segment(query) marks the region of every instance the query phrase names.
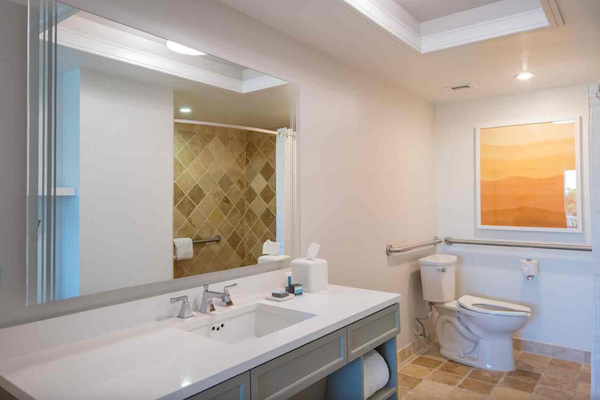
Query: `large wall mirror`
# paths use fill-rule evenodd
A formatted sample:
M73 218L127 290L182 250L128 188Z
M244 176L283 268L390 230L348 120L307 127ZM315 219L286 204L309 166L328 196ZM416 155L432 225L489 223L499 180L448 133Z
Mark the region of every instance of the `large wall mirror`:
M293 254L296 187L296 142L294 122L297 88L293 84L190 48L53 1L30 1L28 225L28 304L43 303L146 284L256 265L266 240L281 242L281 254ZM179 237L193 240L193 255L185 260L175 257L173 241Z

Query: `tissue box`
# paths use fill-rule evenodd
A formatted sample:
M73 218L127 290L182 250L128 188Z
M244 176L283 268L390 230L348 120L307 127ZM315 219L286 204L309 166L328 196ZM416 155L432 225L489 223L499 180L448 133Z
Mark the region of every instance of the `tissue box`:
M311 293L318 292L326 289L328 285L328 264L326 260L316 258L312 259L300 258L292 261L291 265L293 282L302 284L304 292Z

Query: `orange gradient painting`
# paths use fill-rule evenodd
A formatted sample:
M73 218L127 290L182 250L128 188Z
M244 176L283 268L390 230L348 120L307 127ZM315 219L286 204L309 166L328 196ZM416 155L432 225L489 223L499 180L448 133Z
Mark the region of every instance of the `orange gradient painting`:
M578 126L577 121L572 120L486 128L480 129L478 135L478 161L479 215L481 228L576 231L582 231L578 220L579 214L577 156L579 143L577 135Z

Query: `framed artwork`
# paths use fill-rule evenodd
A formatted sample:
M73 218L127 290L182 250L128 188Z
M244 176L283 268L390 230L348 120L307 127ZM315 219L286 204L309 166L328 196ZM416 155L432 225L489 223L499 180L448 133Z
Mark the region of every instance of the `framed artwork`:
M481 127L476 129L476 161L477 215L479 229L514 230L582 233L580 146L581 126L580 117L541 121L499 126Z

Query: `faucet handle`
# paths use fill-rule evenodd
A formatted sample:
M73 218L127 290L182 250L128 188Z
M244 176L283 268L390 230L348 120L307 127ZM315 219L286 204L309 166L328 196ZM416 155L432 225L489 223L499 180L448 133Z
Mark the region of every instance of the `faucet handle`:
M182 304L179 314L176 316L179 318L184 318L182 319L193 317L194 315L187 295L177 297L169 299L171 304L177 303L181 300Z
M229 288L234 287L238 285L237 283L233 283L233 284L225 286L224 287L224 293L228 295L229 295Z

